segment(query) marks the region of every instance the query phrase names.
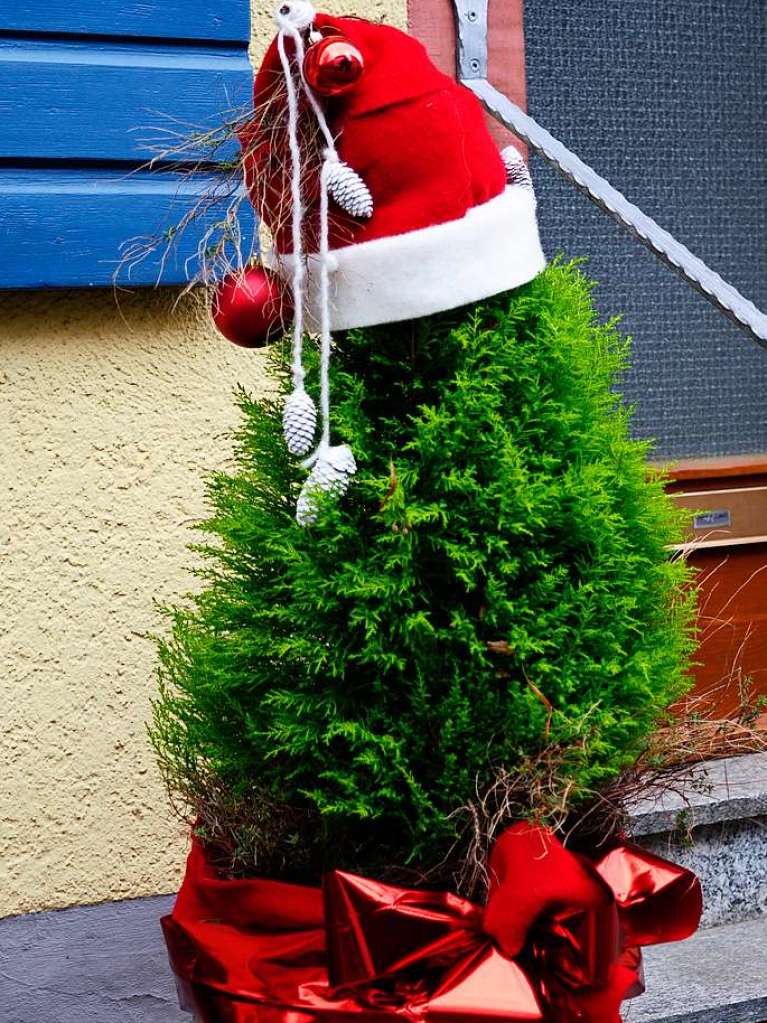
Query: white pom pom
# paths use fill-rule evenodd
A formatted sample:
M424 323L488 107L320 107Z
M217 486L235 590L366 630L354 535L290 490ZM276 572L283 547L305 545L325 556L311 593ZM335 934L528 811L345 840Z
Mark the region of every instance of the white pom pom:
M328 193L338 205L346 212L355 217L366 219L371 217L374 209L372 196L364 181L349 165L344 162L332 151L328 151L325 156L328 161L327 178Z
M513 145L509 145L501 151L501 157L505 166L507 175L507 182L512 185L533 189L532 180L527 165L518 150Z
M310 474L303 486L298 499L296 511L296 519L301 526L311 525L316 519L318 495L322 493L332 493L340 497L347 490L352 478L356 472L356 463L350 448L346 444L321 448Z
M278 4L274 11L274 20L280 28L292 28L300 31L310 26L316 17L316 13L311 3L301 0L286 0Z
M283 411L283 430L286 444L289 452L295 456L305 455L311 450L316 429L317 411L313 401L303 388L295 389L286 402Z

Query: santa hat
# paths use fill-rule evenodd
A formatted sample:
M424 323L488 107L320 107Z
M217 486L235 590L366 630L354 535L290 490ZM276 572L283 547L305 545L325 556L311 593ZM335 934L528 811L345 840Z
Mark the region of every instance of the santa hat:
M396 29L359 18L318 15L306 0L284 0L274 14L279 29L255 80L255 121L243 134L246 180L256 206L273 239L272 266L291 284L293 293L293 391L284 408L285 437L291 453L305 456L313 446L317 412L304 387L302 348L305 325L319 330L321 342L321 440L305 465L312 470L298 503L299 522L312 522L316 490L344 491L355 470L354 456L346 446L330 446L328 366L332 331L417 318L469 304L524 284L544 269L531 181L522 158L512 146L500 153L487 130L481 106L473 94L434 66L421 42Z
M354 217L332 202L329 221L330 279L329 284L330 328L336 330L415 318L467 304L519 286L536 276L545 265L537 228L534 193L524 163L512 146L500 153L488 131L480 104L471 92L434 66L421 42L398 29L359 18L315 14L308 3L287 0L275 13L282 32L269 48L255 82L256 108L268 101L283 82L279 40L288 30L290 52L295 55L294 27L310 48L313 35L336 33L348 40L362 57L364 71L351 89L331 98L317 96L339 158L361 178L372 200L372 214ZM266 144L249 149L248 175L265 224L273 231L275 265L288 280L292 276L294 259L291 226L275 211L285 209L285 176L270 190L263 187L263 178L275 179L274 164L285 167L285 155L274 155L288 140L272 135ZM309 323L320 323L319 225L319 196L310 187L304 199L304 251L309 253L305 286Z

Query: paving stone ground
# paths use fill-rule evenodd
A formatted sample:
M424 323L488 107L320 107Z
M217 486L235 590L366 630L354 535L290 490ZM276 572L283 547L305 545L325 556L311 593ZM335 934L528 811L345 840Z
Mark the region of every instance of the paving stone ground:
M179 1011L158 920L172 905L172 897L107 904L0 920L0 1020L4 1023L191 1023L190 1017ZM687 942L646 950L647 994L625 1005L625 1023L765 1023L767 1019L767 916L703 931Z
M751 1023L765 1023L767 1019L767 917L760 918L703 930L684 942L647 949L645 953L646 994L626 1005L624 1012L624 1023Z
M159 917L169 911L173 898L169 897L110 903L0 920L0 1020L4 1023L190 1023L190 1017L177 1009L175 990L160 932Z

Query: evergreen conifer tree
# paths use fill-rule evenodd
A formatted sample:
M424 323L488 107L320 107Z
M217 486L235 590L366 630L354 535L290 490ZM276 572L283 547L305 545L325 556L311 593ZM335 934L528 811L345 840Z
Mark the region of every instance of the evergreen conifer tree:
M384 876L460 877L482 802L494 791L500 817L530 814L554 824L588 804L594 793L634 762L671 703L685 691L693 599L684 562L668 552L680 538L681 519L646 463L647 445L629 437L630 414L613 391L628 352L614 325L597 323L588 282L577 266L555 263L529 284L475 305L410 322L339 333L333 358L334 436L354 449L360 471L343 499L328 495L309 529L294 521L296 496L306 474L282 443L280 396L255 399L240 391L235 469L211 477L199 592L169 611L172 632L160 644L159 688L151 734L166 780L219 865L236 874L256 873L314 882L328 865ZM271 360L284 394L288 391L287 353L275 345Z

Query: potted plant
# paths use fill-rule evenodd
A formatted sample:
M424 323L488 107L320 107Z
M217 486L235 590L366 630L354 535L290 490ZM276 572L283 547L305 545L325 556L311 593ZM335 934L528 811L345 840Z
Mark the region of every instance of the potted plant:
M256 116L244 135L246 169L255 201L276 239L275 271L265 270L259 317L280 273L291 285L296 314L292 345L274 344L269 358L280 393L254 399L242 390L233 469L210 476L199 591L168 611L172 630L160 643L160 685L151 735L168 788L194 828L188 874L165 932L184 1002L205 1021L260 1019L263 1013L583 1020L617 1020L622 999L640 991L638 946L690 934L700 915L700 889L692 875L626 844L619 781L644 755L668 708L686 689L694 597L686 565L668 555L683 527L614 389L629 354L613 323L600 324L582 268L556 260L543 269L530 179L516 155L496 153L475 100L431 66L421 45L396 30L355 19L325 17L293 2L278 9L279 32L256 82ZM319 345L305 342L304 323L319 330Z

